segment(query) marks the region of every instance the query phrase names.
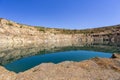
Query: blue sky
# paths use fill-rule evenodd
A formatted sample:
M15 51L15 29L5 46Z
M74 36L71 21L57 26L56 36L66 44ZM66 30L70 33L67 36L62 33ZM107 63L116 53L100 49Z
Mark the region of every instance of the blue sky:
M5 18L19 23L32 25L41 26L51 27L58 28L78 29L82 29L100 27L104 26L120 24L120 0L0 0L0 16L1 18Z

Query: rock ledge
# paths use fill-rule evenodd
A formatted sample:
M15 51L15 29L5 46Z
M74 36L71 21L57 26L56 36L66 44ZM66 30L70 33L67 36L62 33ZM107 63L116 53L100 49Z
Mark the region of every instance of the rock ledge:
M0 68L0 80L120 80L120 54L113 54L112 58L94 58L89 60L81 61L83 62L78 62L66 61L58 64L48 63L44 63L33 68L27 71L16 74L16 73L8 71L5 68L1 67Z

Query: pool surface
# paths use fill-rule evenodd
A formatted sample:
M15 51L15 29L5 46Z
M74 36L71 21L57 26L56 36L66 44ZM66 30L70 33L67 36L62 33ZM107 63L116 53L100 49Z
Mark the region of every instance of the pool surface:
M34 67L42 63L56 63L54 64L59 63L65 61L75 61L79 62L77 61L87 60L94 57L103 57L107 58L111 57L112 54L111 53L99 52L94 51L82 50L72 50L72 51L56 52L51 53L47 54L42 54L26 57L22 58L12 62L4 65L4 67L11 71L13 71L17 73L20 72L22 72L29 69Z

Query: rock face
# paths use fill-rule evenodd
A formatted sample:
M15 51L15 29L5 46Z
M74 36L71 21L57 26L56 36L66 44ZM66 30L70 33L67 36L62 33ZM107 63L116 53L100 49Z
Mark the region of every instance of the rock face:
M14 43L18 44L35 43L41 43L58 42L73 42L77 41L82 42L105 42L103 41L109 42L107 41L112 42L119 42L120 40L120 25L117 25L113 27L112 26L110 27L92 29L84 30L71 30L67 31L69 30L60 29L44 28L44 29L42 28L34 27L26 25L19 24L5 19L0 19L0 43L5 43L9 44Z
M8 71L4 68L0 66L0 80L15 80L16 78L16 74L13 72Z
M111 58L119 58L120 60L120 58L119 54L116 54L114 53Z
M8 44L15 43L19 44L22 43L20 44L24 43L22 44L26 43L24 44L29 43L39 43L37 44L42 43L57 42L62 42L66 41L69 42L74 40L72 39L74 39L72 35L65 34L61 34L60 32L60 34L56 34L52 33L48 30L46 32L40 31L37 28L25 25L18 24L14 22L3 19L0 19L0 43L10 43ZM85 36L81 34L80 36ZM55 31L51 29L53 32Z
M57 64L49 63L45 63L44 65L44 63L33 68L27 71L16 74L12 72L8 71L2 67L0 67L0 80L120 80L120 58L118 57L116 58L108 58L110 59L104 58L95 58L88 60L80 62L74 62L68 61ZM117 56L120 56L120 55L117 54Z

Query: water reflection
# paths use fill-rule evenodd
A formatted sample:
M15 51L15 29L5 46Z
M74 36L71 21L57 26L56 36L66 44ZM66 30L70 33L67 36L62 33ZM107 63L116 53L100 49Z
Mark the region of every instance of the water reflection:
M100 43L96 42L89 43L73 42L67 42L63 41L65 42L48 43L38 44L21 44L23 45L19 44L0 44L1 45L3 46L0 46L0 64L3 65L4 65L17 60L22 58L35 55L46 54L56 52L72 51L75 50L81 50L96 51L100 52L115 53L120 53L120 44L116 43L104 42Z
M91 51L81 50L74 50L72 51L56 52L55 53L40 55L36 55L29 57L24 58L11 62L13 63L9 63L3 66L5 67L5 68L11 71L13 71L19 73L17 72L22 72L29 69L34 67L42 63L48 63L50 62L55 63L59 63L65 61L76 61L76 62L88 59L95 57L101 57L110 58L112 54L108 53L100 52Z

